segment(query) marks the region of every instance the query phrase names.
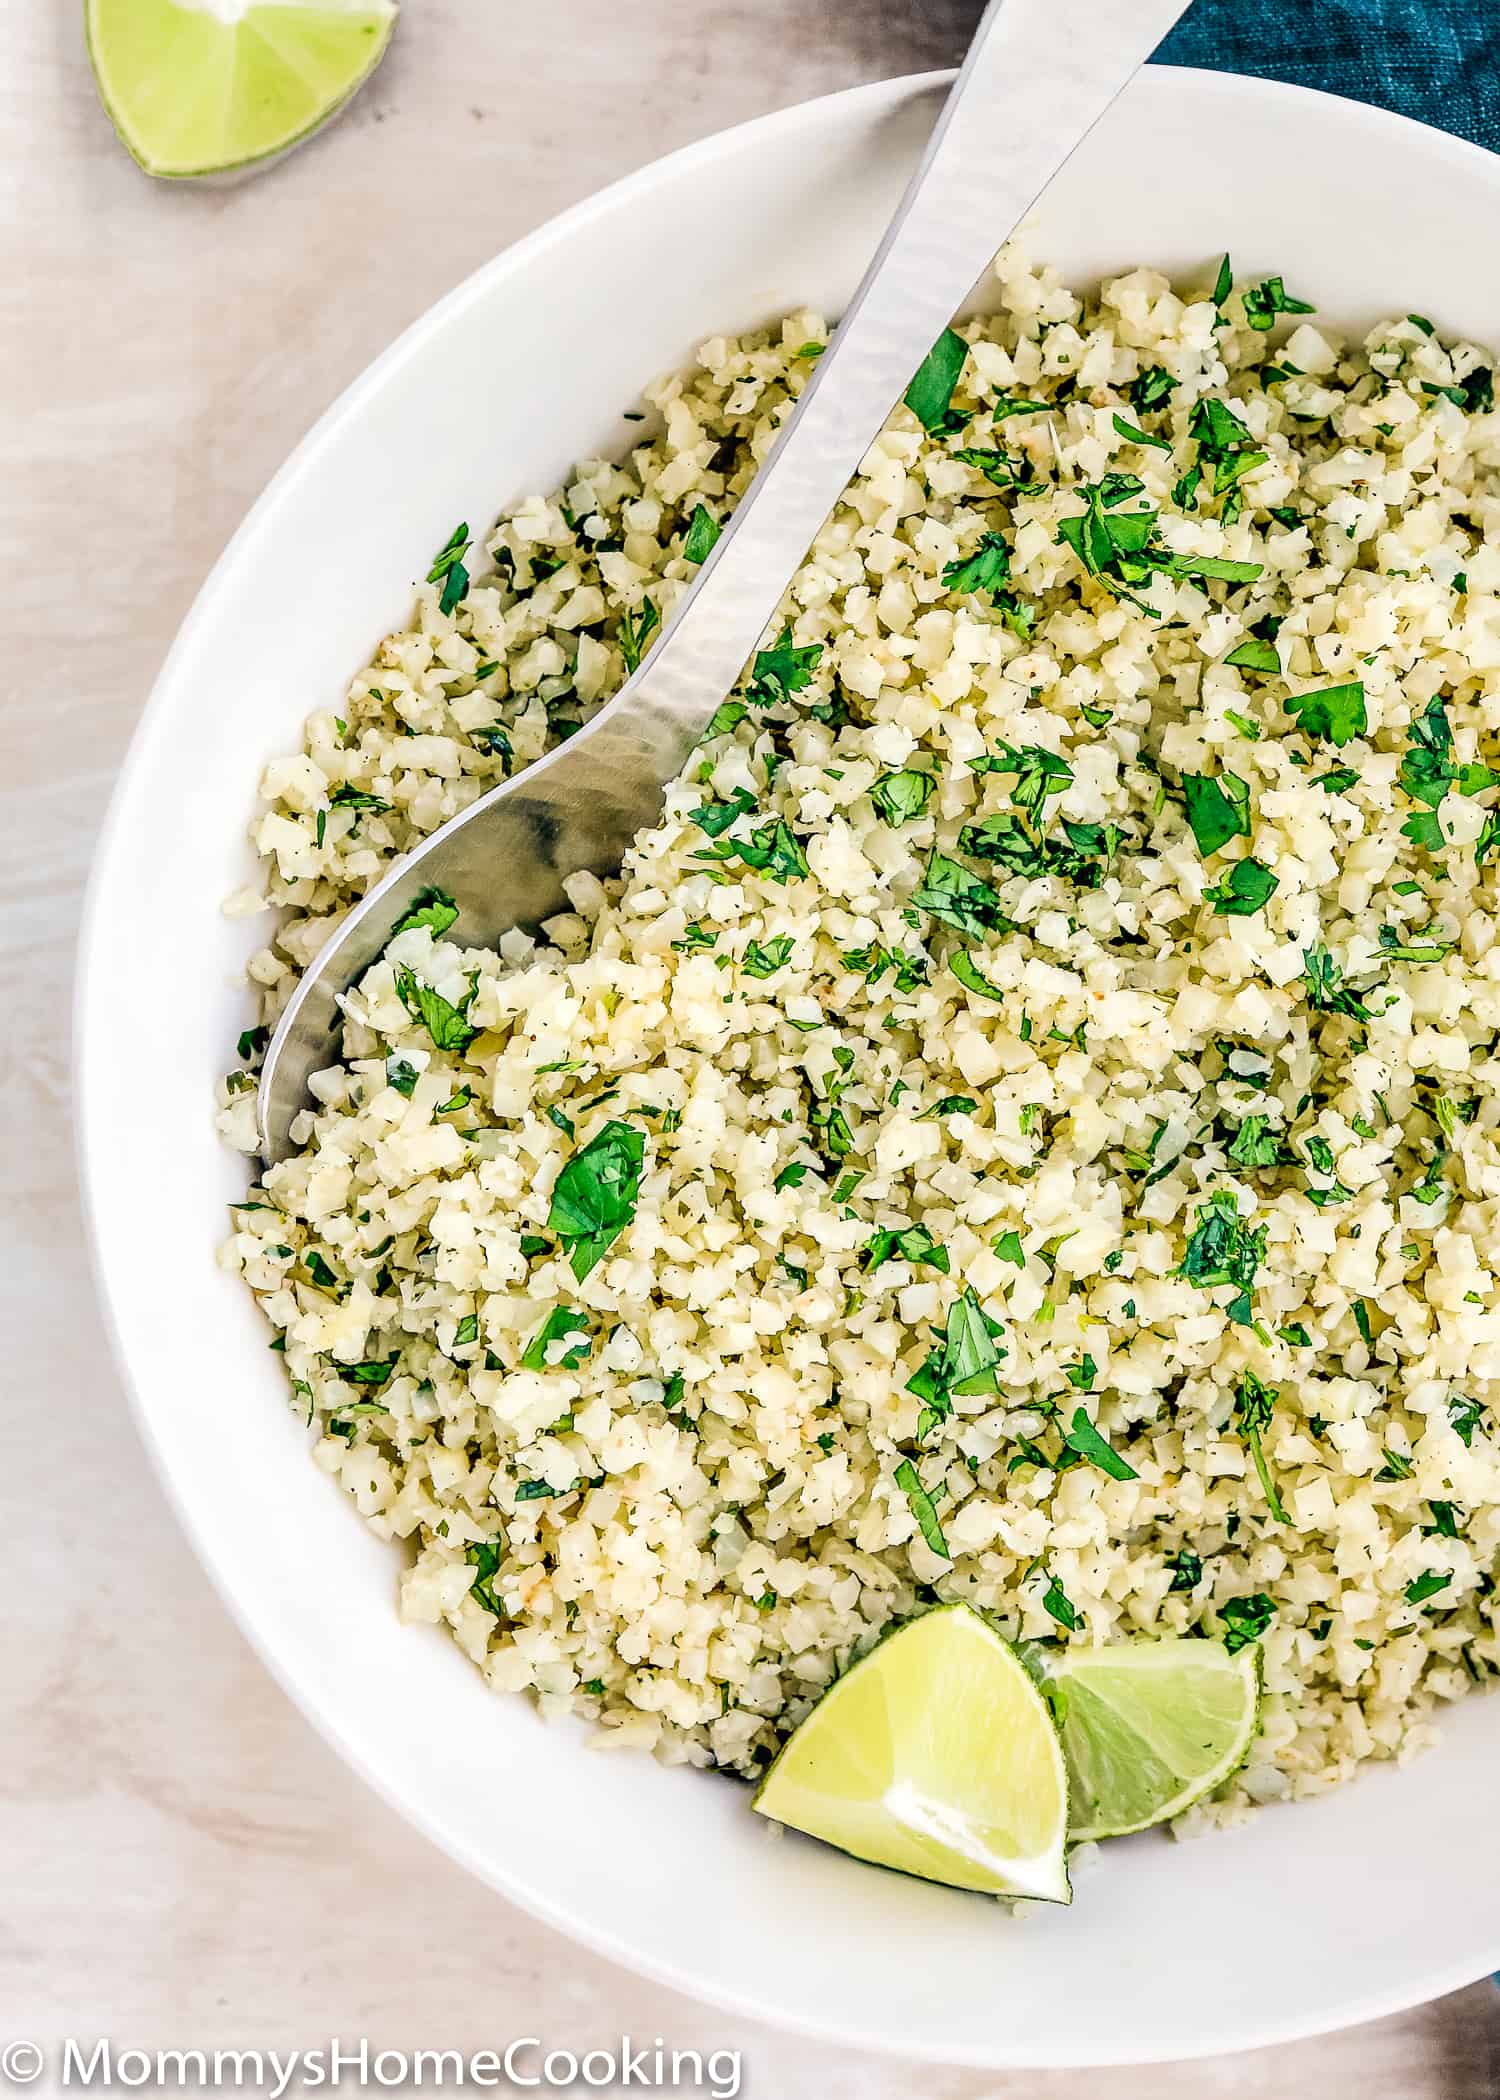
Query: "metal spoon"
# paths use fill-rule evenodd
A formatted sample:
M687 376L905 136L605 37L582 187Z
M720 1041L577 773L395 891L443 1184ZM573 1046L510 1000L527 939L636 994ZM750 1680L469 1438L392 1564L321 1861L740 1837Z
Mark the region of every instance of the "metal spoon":
M900 206L794 413L648 658L585 728L514 779L499 784L417 846L350 911L304 975L269 1044L257 1100L264 1155L271 1162L293 1151L289 1126L307 1101L310 1076L338 1057L339 995L379 957L395 925L423 889L440 886L461 908L451 938L490 947L513 926L533 928L568 906L563 881L575 871L616 872L635 835L658 820L664 789L680 772L715 708L743 669L804 555L913 372L1007 236L1190 2L1186 0L991 0Z

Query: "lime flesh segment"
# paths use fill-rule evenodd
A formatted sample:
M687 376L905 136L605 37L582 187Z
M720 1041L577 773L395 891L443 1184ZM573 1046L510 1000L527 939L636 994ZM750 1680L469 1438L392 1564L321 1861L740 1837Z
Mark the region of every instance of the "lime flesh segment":
M346 7L327 0L252 0L230 21L205 6L186 6L178 0L86 0L89 48L102 100L124 143L146 171L166 178L221 173L277 155L316 130L345 103L379 63L397 18L395 0L362 0Z
M1069 1772L1073 1842L1130 1834L1177 1815L1228 1778L1243 1762L1258 1727L1260 1697L1258 1651L1247 1648L1232 1657L1221 1643L1197 1639L1163 1639L1068 1651L1047 1660Z
M834 1684L785 1745L753 1802L758 1812L871 1862L939 1883L1004 1896L1070 1901L1065 1861L1068 1810L1067 1773L1058 1736L1046 1703L1012 1649L967 1606L934 1608L888 1637Z

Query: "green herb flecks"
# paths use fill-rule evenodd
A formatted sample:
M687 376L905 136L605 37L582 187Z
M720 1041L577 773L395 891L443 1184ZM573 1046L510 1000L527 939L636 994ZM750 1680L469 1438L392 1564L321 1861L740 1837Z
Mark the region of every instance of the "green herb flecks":
M1170 455L1172 449L1170 440L1163 436L1150 434L1116 413L1112 419L1114 431L1129 442L1161 451Z
M1269 675L1278 675L1281 668L1279 654L1273 640L1253 636L1238 645L1224 660L1227 665Z
M470 574L462 559L469 545L468 523L461 521L439 552L427 574L427 583L443 583L438 607L442 614L450 616L467 594L470 584Z
M1243 1119L1228 1150L1228 1158L1248 1169L1266 1168L1277 1164L1281 1154L1280 1139L1268 1128L1268 1120L1263 1114L1251 1113Z
M387 1083L407 1098L411 1097L415 1090L419 1075L416 1069L406 1060L391 1056L386 1059L385 1072Z
M1141 492L1142 485L1134 475L1110 475L1098 484L1085 485L1076 492L1086 499L1085 511L1060 520L1057 542L1070 546L1087 572L1105 588L1151 617L1160 617L1159 609L1139 594L1157 572L1188 579L1213 579L1242 584L1256 580L1262 574L1262 564L1214 556L1175 555L1160 538L1157 512L1150 507L1122 510L1119 506Z
M1138 415L1148 414L1166 405L1180 383L1161 366L1152 366L1143 369L1125 388L1127 397Z
M1183 486L1188 477L1173 491L1173 500L1186 509L1194 505L1205 469L1213 467L1210 495L1221 500L1220 517L1226 525L1237 516L1242 503L1241 483L1270 457L1247 426L1224 401L1208 395L1193 405L1188 432L1196 447L1190 488Z
M1343 1014L1358 1021L1369 1021L1370 1013L1362 998L1345 984L1342 969L1326 946L1320 943L1303 950L1305 995L1308 1005L1318 1011Z
M1068 1597L1060 1581L1055 1574L1051 1574L1041 1600L1043 1608L1054 1621L1068 1631L1075 1631L1080 1623L1079 1613Z
M1259 332L1269 332L1278 316L1289 314L1307 314L1316 310L1313 305L1289 295L1280 276L1274 276L1244 290L1242 300L1246 321L1251 328Z

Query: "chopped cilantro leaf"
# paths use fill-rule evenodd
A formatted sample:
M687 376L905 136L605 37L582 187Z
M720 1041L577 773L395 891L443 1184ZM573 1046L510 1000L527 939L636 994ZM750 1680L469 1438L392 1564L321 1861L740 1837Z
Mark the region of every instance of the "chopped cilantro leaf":
M408 1061L391 1056L387 1058L385 1068L387 1083L409 1099L414 1092L418 1078L418 1072Z
M1279 886L1278 877L1252 856L1234 863L1220 882L1205 892L1205 901L1211 902L1216 916L1250 916L1260 911Z
M1283 704L1305 734L1342 746L1365 733L1368 727L1364 687L1362 681L1350 681L1322 689L1288 696Z
M1206 859L1236 835L1250 835L1249 785L1233 772L1226 771L1217 776L1188 773L1182 775L1187 820L1201 856Z
M947 564L942 573L942 581L945 587L960 593L993 592L1005 584L1010 574L1009 552L1003 536L994 532L985 532L972 556Z
M1171 449L1170 440L1163 436L1149 434L1116 413L1112 418L1115 432L1130 442L1160 450L1170 455Z
M451 615L468 592L470 580L468 571L461 558L470 543L467 523L459 523L435 559L425 579L430 583L442 582L443 587L438 607L444 615Z
M946 328L938 338L911 381L903 398L906 404L930 434L938 434L949 428L950 404L968 355L968 345L952 328Z
M758 979L766 979L786 965L793 951L794 941L792 935L777 936L764 945L752 939L747 948L743 960L743 966L747 974Z
M579 1281L589 1274L635 1216L644 1155L644 1137L632 1124L612 1120L565 1164L554 1183L547 1226L559 1236Z
M1059 1580L1055 1575L1051 1575L1046 1589L1041 1600L1043 1608L1057 1623L1069 1631L1075 1631L1080 1623L1078 1611L1069 1599Z
M1199 1288L1208 1289L1227 1284L1234 1286L1235 1294L1225 1312L1234 1323L1249 1326L1255 1277L1265 1249L1268 1228L1251 1229L1240 1217L1232 1192L1218 1191L1197 1210L1194 1227L1187 1244L1184 1259L1177 1273Z
M1236 1427L1251 1452L1271 1516L1278 1523L1288 1523L1290 1519L1280 1497L1263 1448L1263 1434L1270 1423L1279 1394L1276 1388L1265 1385L1253 1371L1247 1370L1241 1376L1236 1395L1234 1414Z
M787 627L772 647L758 651L754 660L748 698L755 706L766 707L783 702L793 694L803 690L811 683L814 670L823 653L823 644L814 644L801 647L794 646L791 627Z
M424 1025L437 1049L458 1053L466 1049L479 1031L465 1019L477 991L477 972L470 975L468 993L461 1007L455 1005L434 989L421 982L407 965L398 965L395 972L395 987L399 998L410 1014Z
M497 1543L476 1540L465 1547L465 1561L476 1570L468 1594L482 1609L498 1618L506 1616L493 1588L493 1581L501 1565L501 1549Z
M454 899L439 888L431 887L419 892L403 915L392 928L391 939L414 928L423 927L429 930L435 939L447 932L455 923L460 913Z
M1486 1410L1484 1402L1459 1395L1451 1395L1448 1402L1449 1423L1466 1447L1471 1447L1475 1431L1481 1425Z
M1263 1114L1251 1113L1244 1118L1228 1151L1228 1157L1246 1168L1262 1168L1276 1165L1281 1155L1280 1139L1268 1128L1268 1120Z
M893 1479L905 1497L924 1539L933 1552L946 1559L952 1558L943 1533L932 1498L923 1486L914 1464L907 1458L895 1468Z
M1114 1479L1122 1481L1139 1477L1135 1469L1117 1453L1096 1427L1085 1408L1079 1406L1064 1434L1064 1445Z
M963 987L978 996L1002 1003L1005 995L980 972L966 949L959 948L948 956L948 967Z
M552 1345L569 1337L581 1334L585 1339L570 1344L560 1358L560 1367L569 1370L578 1368L588 1355L591 1345L588 1336L589 1321L586 1314L577 1308L557 1307L548 1316L523 1353L522 1364L525 1369L538 1371L553 1368L548 1356Z
M693 511L683 549L683 559L694 564L702 564L720 536L720 524L700 501Z
M935 780L931 772L908 768L884 775L871 789L871 798L887 823L897 827L921 816L934 790Z
M644 597L638 609L625 611L621 617L616 637L626 666L627 673L633 675L639 667L650 636L660 624L660 612L651 597Z
M1311 313L1316 310L1313 305L1287 295L1281 276L1275 276L1245 290L1242 299L1246 320L1250 327L1259 332L1269 331L1278 315Z
M912 896L911 904L951 926L968 939L982 939L988 931L1005 925L998 894L990 885L950 857L935 850L929 855L921 883Z
M879 1228L866 1244L860 1256L861 1266L873 1273L889 1260L902 1260L914 1266L931 1266L946 1276L950 1268L948 1253L933 1237L924 1225L918 1224L901 1228Z
M1161 365L1144 368L1126 387L1126 394L1138 414L1149 413L1165 405L1179 384Z
M1272 675L1280 673L1280 657L1273 641L1252 636L1238 645L1225 659L1226 665Z
M1231 1598L1221 1607L1221 1616L1226 1627L1224 1645L1231 1655L1259 1639L1269 1627L1275 1615L1276 1607L1270 1596L1262 1592Z
M1203 1578L1203 1562L1201 1556L1185 1548L1167 1558L1166 1565L1173 1571L1170 1592L1192 1591Z

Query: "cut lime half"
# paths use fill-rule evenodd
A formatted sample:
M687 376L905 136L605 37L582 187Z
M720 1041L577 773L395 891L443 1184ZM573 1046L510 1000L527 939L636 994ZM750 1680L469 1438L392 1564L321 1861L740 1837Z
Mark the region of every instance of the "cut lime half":
M1044 1699L1011 1647L967 1606L949 1605L930 1610L886 1638L836 1682L786 1743L754 1800L757 1811L865 1860L940 1883L1002 1896L1070 1901L1064 1852L1068 1818L1067 1774L1057 1732Z
M220 174L268 160L308 137L337 112L371 74L385 52L397 17L395 0L86 0L88 46L102 101L123 142L147 173L172 178Z
M1258 1726L1260 1698L1258 1651L1248 1647L1232 1657L1221 1643L1200 1639L1133 1640L1092 1650L1079 1648L1048 1657L1044 1665L1068 1765L1072 1811L1069 1835L1073 1842L1125 1835L1173 1818L1226 1780L1244 1761Z

